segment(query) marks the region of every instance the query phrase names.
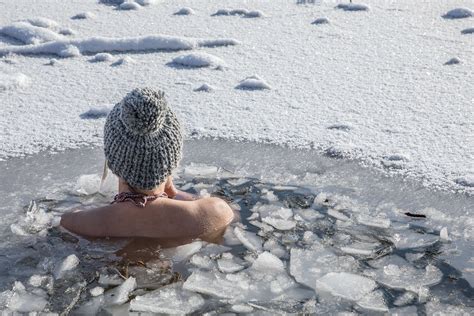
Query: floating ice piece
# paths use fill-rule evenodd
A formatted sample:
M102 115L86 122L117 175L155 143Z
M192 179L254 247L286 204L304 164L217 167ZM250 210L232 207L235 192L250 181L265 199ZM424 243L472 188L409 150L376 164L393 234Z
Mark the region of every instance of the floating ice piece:
M461 32L461 34L474 34L474 27L470 27L470 28L463 29Z
M358 242L347 246L341 247L341 251L347 254L354 255L370 256L373 255L380 246L380 244L374 243L370 243Z
M390 227L391 223L390 219L381 217L359 214L357 217L357 221L358 223L366 226L378 228L382 228L386 229Z
M90 195L98 192L100 184L101 179L99 175L97 174L90 174L86 175L81 175L78 179L75 186L74 192L80 195Z
M232 311L238 313L250 313L254 310L252 306L241 304L235 304L237 305L233 305L231 308Z
M214 177L217 175L218 171L218 167L204 164L200 164L192 163L191 164L185 167L184 170L184 174L185 176L194 177Z
M54 31L47 28L32 25L31 23L25 22L16 22L12 24L1 28L0 29L0 33L18 40L26 44L38 44L63 39L63 36Z
M455 57L452 58L443 64L446 65L453 65L460 64L461 62L461 60L459 58Z
M29 278L28 282L31 286L35 287L39 287L41 286L49 281L51 277L46 275L33 275Z
M474 187L474 175L465 175L467 176L460 177L455 180L455 182L459 185L467 187Z
M356 274L344 272L331 272L316 280L316 290L328 292L335 296L341 297L349 300L356 301L362 300L364 297L375 289L378 285L372 279Z
M394 305L399 306L403 306L409 304L414 300L416 299L416 294L412 292L405 292L394 301Z
M295 210L295 213L301 217L301 219L302 219L307 222L313 223L325 217L324 216L324 215L313 209L297 209L299 210Z
M176 15L194 15L195 13L196 12L192 9L188 7L184 7L182 8L173 14Z
M377 291L377 290L368 294L361 299L362 300L357 301L357 305L358 305L363 308L366 309L379 312L388 312L388 307L382 291Z
M27 76L21 73L11 74L0 73L0 92L11 90L20 89L28 87L31 83L31 79Z
M393 239L394 244L397 249L412 249L429 247L439 241L439 236L428 234L420 234L415 232L409 231L404 231L399 233L394 234Z
M163 249L161 252L164 256L171 259L175 262L181 262L187 259L196 253L201 249L203 245L203 241L194 241L194 242L184 245L173 248L171 248Z
M150 35L146 36L116 38L100 37L92 37L81 39L69 39L55 40L35 45L20 45L4 46L0 48L0 57L10 53L21 54L53 54L63 56L61 53L67 46L73 46L77 48L80 53L89 53L91 54L103 52L116 52L139 51L160 50L169 51L190 50L197 47L217 47L222 46L237 45L239 42L233 39L203 39L180 37L176 37L164 35Z
M448 233L447 227L443 227L440 231L440 236L441 240L445 241L449 241L450 239Z
M330 22L328 18L326 17L321 17L316 19L310 24L313 24L318 25L323 24L329 24Z
M474 309L473 307L458 305L454 305L444 304L436 300L433 300L425 304L426 311L426 315L440 316L449 315L463 315L465 316L474 314Z
M99 286L95 287L90 290L90 294L94 297L102 295L104 292L104 288L103 288Z
M63 260L60 264L55 267L53 274L55 279L59 279L63 277L67 272L73 270L78 266L80 261L78 257L74 254L71 254Z
M220 271L224 273L232 273L237 272L245 268L244 267L243 265L238 263L236 259L230 253L226 253L222 255L222 258L217 260L217 265Z
M184 55L179 56L173 59L173 64L175 64L187 67L195 68L215 66L225 66L225 62L220 58L210 54L203 52L195 52L197 53L192 53Z
M264 250L268 251L272 254L280 258L286 258L288 255L288 253L285 247L281 245L274 239L268 239L264 244L263 249L264 247Z
M253 233L242 229L238 227L234 227L234 233L235 235L246 248L252 251L259 252L262 250L262 239Z
M272 88L268 83L258 76L257 75L253 75L253 76L248 77L240 82L236 87L236 89L249 90L259 90L272 89Z
M296 222L291 220L287 220L273 217L266 217L261 220L279 230L285 231L294 229L296 226Z
M137 287L136 278L131 277L126 280L120 285L110 290L105 293L105 305L108 306L116 305L120 305L128 301L130 293Z
M214 261L209 258L208 256L198 253L194 255L193 255L190 260L190 263L197 267L201 269L209 270L213 270L215 269L215 265Z
M51 213L47 213L44 209L39 207L34 201L31 201L25 216L19 219L18 223L11 224L10 228L13 233L20 236L35 235L45 236L47 232L47 229L51 227L54 217Z
M466 8L456 8L449 11L445 14L442 17L446 19L455 19L468 18L473 16L473 12L470 9Z
M279 258L272 254L268 252L262 252L253 263L251 267L251 269L255 271L255 270L259 271L263 273L276 273L285 271L285 267L284 264Z
M199 270L193 272L183 285L183 288L190 291L196 292L221 298L230 299L234 298L240 294L240 295L244 294L238 292L242 290L243 285L249 286L249 280L247 274L238 274L242 278L240 279L228 280L225 275L219 272L210 272Z
M342 4L338 4L335 8L337 9L341 9L345 11L367 11L369 10L369 6L365 4L346 3Z
M122 284L124 281L120 276L115 274L113 275L100 274L99 278L98 283L105 286L114 286Z
M231 250L232 248L221 245L210 243L201 249L199 253L202 254L208 255L212 257L214 257L225 252L227 252Z
M242 243L239 238L237 238L234 232L234 228L232 226L228 226L226 229L226 230L223 237L224 239L224 244L230 246L238 245L242 244Z
M89 61L94 62L111 62L115 60L114 56L109 53L98 53Z
M92 107L87 111L81 114L80 117L83 119L97 119L106 117L113 107L113 105L105 105L103 106L96 106Z
M193 90L196 92L211 92L215 90L215 87L211 86L213 85L209 85L205 83L203 84L199 87Z
M71 19L78 20L86 19L90 19L95 18L95 14L91 12L81 12L83 13L79 13L71 17Z
M337 256L328 250L321 247L319 248L306 250L302 249L292 248L290 254L290 274L295 277L296 281L300 283L308 286L311 288L316 289L316 281L325 274L329 272L339 272L343 271L347 272L354 271L358 266L357 260L350 256Z
M126 1L119 5L119 9L124 10L138 10L142 7L137 3L132 1Z
M341 212L338 211L334 209L329 209L327 212L328 215L342 221L349 221L350 219L350 218Z
M161 288L143 295L135 297L130 304L130 310L138 312L155 313L176 315L177 314L181 315L193 313L202 307L205 302L201 295L189 291L182 288L182 283L176 283Z
M435 285L441 281L443 275L441 271L433 265L429 265L423 270L415 268L405 260L398 256L392 255L377 260L371 261L370 264L380 268L373 273L376 281L388 287L401 290L401 289L418 292L418 288L422 287Z
M14 284L12 291L7 291L0 294L0 302L4 300L4 305L10 310L14 312L23 313L41 312L45 308L47 304L47 300L42 296L28 292L26 290L23 284L17 281Z

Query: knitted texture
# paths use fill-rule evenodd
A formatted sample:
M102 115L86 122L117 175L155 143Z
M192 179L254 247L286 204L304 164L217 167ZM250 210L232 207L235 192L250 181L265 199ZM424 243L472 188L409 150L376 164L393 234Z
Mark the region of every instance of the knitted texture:
M183 143L180 124L175 115L168 106L163 92L154 90L150 88L140 88L128 93L123 100L114 107L107 117L104 129L104 152L109 167L112 172L123 179L131 186L138 189L152 189L164 182L177 166L182 154L182 147Z

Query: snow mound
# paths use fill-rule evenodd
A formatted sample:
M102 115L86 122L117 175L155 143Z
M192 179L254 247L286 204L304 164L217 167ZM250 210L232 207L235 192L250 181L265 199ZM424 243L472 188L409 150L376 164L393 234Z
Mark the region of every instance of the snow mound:
M326 17L322 17L318 18L311 23L315 25L325 24L329 24L330 22L328 18Z
M192 9L188 7L184 7L182 8L173 14L176 15L194 15L195 13L196 12Z
M91 12L81 12L83 13L79 13L71 17L71 19L75 20L90 19L94 18L95 16L95 14Z
M69 28L63 28L58 31L59 34L67 36L74 35L76 33L73 29Z
M63 36L56 32L47 28L37 26L33 25L29 22L16 22L12 24L1 28L0 29L0 33L7 36L18 40L26 44L38 44L63 39Z
M213 14L210 16L240 16L248 18L253 18L264 17L265 15L262 11L256 10L254 10L250 11L246 9L220 9Z
M446 19L458 19L471 17L473 16L473 12L470 9L466 8L456 8L449 11L445 14L442 17Z
M31 79L27 76L21 73L13 74L4 74L0 73L0 92L8 90L12 90L22 88L28 87L31 83Z
M142 6L137 3L132 1L128 2L123 2L123 3L119 5L119 9L122 10L139 10L141 7Z
M152 5L158 3L158 0L136 0L134 1L142 6L147 6Z
M106 117L113 107L113 105L106 105L104 106L98 106L92 107L87 111L81 114L80 117L83 119L96 119Z
M367 11L370 9L368 5L364 4L359 4L349 3L347 4L338 4L336 7L336 9L341 9L345 11Z
M73 45L66 45L66 46L59 50L57 54L60 57L67 58L72 57L76 57L81 55L79 48Z
M211 92L215 90L215 86L214 88L213 86L206 83L203 84L199 87L193 90L196 92Z
M89 61L94 62L111 62L115 60L114 56L108 53L98 53Z
M225 62L220 58L210 54L203 52L198 52L179 56L173 59L172 63L175 64L187 67L196 68L202 67L219 66L225 66Z
M32 18L27 20L31 25L44 28L56 28L60 25L55 21L47 18L41 17L35 17L37 18Z
M448 61L443 64L446 65L453 65L460 64L461 62L461 60L459 58L455 57L452 58L448 60Z
M140 51L158 50L169 51L190 50L197 47L217 47L222 46L237 45L239 42L233 39L201 39L169 36L165 35L150 35L146 36L116 38L100 37L92 37L81 39L71 39L57 40L36 45L14 46L6 46L0 48L0 56L6 55L11 53L18 54L54 54L62 57L75 56L75 54L67 54L67 50L72 50L71 46L76 47L79 53L86 53L117 52Z
M474 34L474 27L470 27L472 28L467 28L461 31L461 34Z
M253 76L248 77L241 81L236 87L236 89L249 90L263 90L267 89L269 90L273 88L264 80L258 76L257 75L253 75Z
M115 66L128 65L134 64L137 62L132 57L126 56L124 57L119 59L115 62L111 64L111 66Z
M474 175L465 175L467 176L460 177L455 180L455 184L456 183L459 185L467 187L474 187Z

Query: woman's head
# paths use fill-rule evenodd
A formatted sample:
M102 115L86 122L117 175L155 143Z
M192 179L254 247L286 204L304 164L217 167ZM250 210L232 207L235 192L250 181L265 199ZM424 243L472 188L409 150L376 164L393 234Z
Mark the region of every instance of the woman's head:
M115 106L108 116L104 128L104 151L108 165L112 172L126 181L131 187L148 190L154 188L163 183L177 166L182 154L182 137L180 125L175 115L168 106L163 92L154 90L150 88L141 88L132 91L126 95L122 101Z

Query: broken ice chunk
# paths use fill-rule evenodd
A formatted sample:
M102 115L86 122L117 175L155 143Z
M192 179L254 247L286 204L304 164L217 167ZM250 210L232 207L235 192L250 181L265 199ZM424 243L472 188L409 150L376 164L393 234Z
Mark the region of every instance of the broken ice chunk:
M203 241L196 241L191 243L173 248L171 248L163 249L161 253L167 258L171 259L175 262L180 262L185 260L190 257L201 249L203 245Z
M220 271L224 273L232 273L237 272L245 268L244 267L243 265L238 263L236 259L237 258L234 258L232 254L228 253L222 254L222 258L217 260L217 265Z
M342 221L349 221L350 219L350 218L341 212L338 211L334 209L329 209L327 212L328 215Z
M386 218L372 216L368 215L360 214L357 217L357 222L360 224L365 225L370 227L381 228L385 228L385 229L390 227L391 223L390 219Z
M388 312L388 308L382 291L378 290L379 291L374 291L363 297L361 300L357 301L357 305L365 309L381 312Z
M401 233L396 233L393 238L393 241L396 248L402 250L408 249L425 248L430 246L434 244L439 241L439 237L435 235L425 234L421 234L414 232L409 231L405 231Z
M63 277L66 273L68 271L74 270L78 265L80 261L79 262L79 258L74 254L72 254L67 257L58 265L56 267L53 273L55 279L59 279Z
M215 268L215 264L208 256L198 253L194 255L193 255L190 260L190 263L197 267L201 269L209 270L213 270Z
M279 230L285 231L286 230L291 230L296 227L296 222L290 220L286 220L272 217L266 217L261 220Z
M356 255L369 256L373 255L379 247L380 245L376 243L370 243L359 242L346 246L340 248L342 252L352 255Z
M103 288L99 286L95 287L90 290L90 294L95 297L95 296L99 296L103 294L104 292L104 288Z
M27 292L24 286L21 282L18 281L14 283L12 291L7 291L0 294L0 299L5 301L5 305L12 311L21 313L40 312L46 307L47 301L45 297L41 296L31 293Z
M263 249L264 247L264 250L268 251L274 255L280 258L286 258L288 255L288 253L285 247L280 244L274 239L272 238L273 239L268 239L264 244Z
M449 237L447 227L443 227L440 231L440 236L441 240L445 241L449 241L450 240Z
M175 283L170 285L169 285L135 298L130 302L130 310L134 311L150 313L170 314L172 315L181 314L189 314L195 312L203 306L205 302L201 295L183 289L182 283Z
M88 174L86 175L82 175L78 178L75 189L75 193L79 194L80 195L90 195L95 193L99 191L100 188L101 178L98 174Z
M316 288L316 281L328 272L333 272L344 271L348 272L353 271L359 266L357 262L352 256L338 256L321 246L315 249L307 249L309 250L292 248L290 254L290 274L295 277L296 281L300 283L308 286L314 289Z
M226 229L226 230L223 237L224 237L224 244L230 246L238 245L242 244L242 243L239 238L237 238L234 232L234 228L232 226L228 226Z
M342 272L331 272L316 280L316 290L328 292L335 296L338 296L349 300L358 301L365 297L369 293L373 291L378 285L372 279L352 273Z
M114 286L122 284L124 280L118 275L116 274L114 275L100 274L99 278L98 283L105 286Z
M116 305L120 305L128 301L130 293L137 287L136 278L131 277L126 280L120 285L110 290L105 293L105 305L108 306Z
M235 235L246 248L252 251L260 252L262 249L262 239L255 234L251 232L242 229L238 227L235 227L234 232Z

